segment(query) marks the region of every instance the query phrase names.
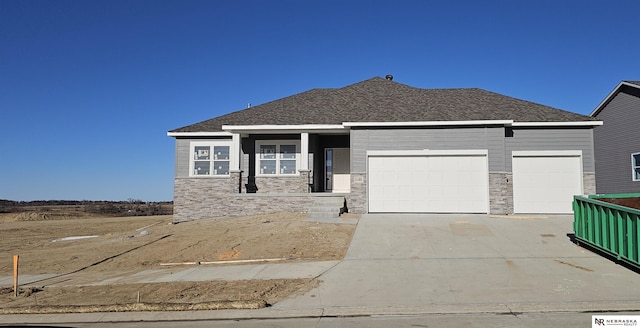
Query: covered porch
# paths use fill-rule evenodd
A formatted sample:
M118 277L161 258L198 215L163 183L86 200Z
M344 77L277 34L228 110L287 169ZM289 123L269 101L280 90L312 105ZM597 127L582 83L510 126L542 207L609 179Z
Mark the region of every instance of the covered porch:
M232 181L237 182L237 193L244 194L266 194L334 193L347 194L351 192L351 165L350 138L349 131L342 126L315 130L303 130L297 131L280 127L233 127L223 126L227 131L232 133L234 142L237 143L237 168L230 170Z

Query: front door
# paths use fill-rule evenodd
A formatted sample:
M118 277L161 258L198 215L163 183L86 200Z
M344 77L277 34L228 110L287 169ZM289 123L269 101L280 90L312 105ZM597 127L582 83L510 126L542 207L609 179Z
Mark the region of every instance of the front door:
M326 181L325 190L330 192L339 193L346 193L350 192L350 152L348 148L327 148L325 151L325 173Z

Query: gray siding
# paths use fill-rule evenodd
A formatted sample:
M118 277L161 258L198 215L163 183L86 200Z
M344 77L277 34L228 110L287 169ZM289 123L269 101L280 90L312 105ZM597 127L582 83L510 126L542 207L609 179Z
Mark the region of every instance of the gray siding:
M640 181L632 181L631 158L632 153L640 152L640 138L638 126L640 119L640 97L620 92L598 113L597 118L603 120L604 124L596 128L594 132L594 137L596 169L596 188L598 193L623 193L640 192Z
M388 129L371 130L367 129L352 129L351 134L351 148L352 154L351 173L366 173L366 150L421 150L425 149L436 150L488 149L489 171L504 171L506 163L504 153L505 131L504 127L466 127L462 128Z
M175 169L175 177L189 177L189 156L190 150L189 148L190 144L190 140L182 139L176 139L176 146Z
M593 129L589 128L513 128L513 136L505 139L506 153L505 151L506 171L511 172L511 162L512 151L536 151L559 150L582 150L583 160L583 172L595 172L593 145Z

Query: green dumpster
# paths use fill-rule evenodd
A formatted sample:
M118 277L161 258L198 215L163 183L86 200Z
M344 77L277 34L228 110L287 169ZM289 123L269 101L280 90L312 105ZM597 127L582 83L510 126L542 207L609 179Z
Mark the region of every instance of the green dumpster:
M574 214L574 227L575 238L578 243L583 243L616 257L616 259L640 269L640 209L624 206L640 201L640 193L638 194L602 194L585 196L574 196L573 208Z

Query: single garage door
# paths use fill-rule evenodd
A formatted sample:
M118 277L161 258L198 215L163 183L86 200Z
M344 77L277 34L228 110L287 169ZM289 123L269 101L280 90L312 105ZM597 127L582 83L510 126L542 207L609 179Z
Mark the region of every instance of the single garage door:
M486 150L472 150L470 151L428 151L406 152L370 152L368 159L368 196L369 212L388 213L488 213L488 167Z
M558 151L536 152L514 151L512 164L513 180L514 213L572 213L572 206L573 196L583 194L582 183L582 156L581 151Z

